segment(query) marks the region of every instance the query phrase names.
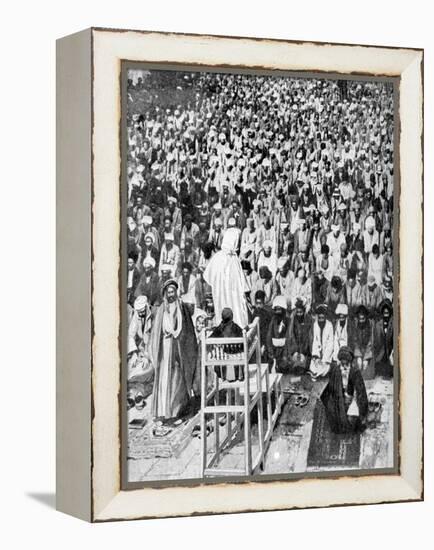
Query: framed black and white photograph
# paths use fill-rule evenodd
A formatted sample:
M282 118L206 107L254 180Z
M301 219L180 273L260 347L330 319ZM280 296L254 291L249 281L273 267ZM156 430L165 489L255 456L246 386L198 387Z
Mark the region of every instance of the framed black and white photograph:
M396 471L396 412L394 326L394 264L399 262L393 251L397 190L394 150L397 106L396 79L341 79L269 74L145 69L127 64L124 69L124 133L127 216L126 302L127 306L126 394L128 415L127 482L319 473L345 471L350 473Z
M92 521L421 500L423 489L422 434L423 363L422 358L422 135L422 50L94 29L58 41L58 270L62 276L58 296L58 396L58 508Z

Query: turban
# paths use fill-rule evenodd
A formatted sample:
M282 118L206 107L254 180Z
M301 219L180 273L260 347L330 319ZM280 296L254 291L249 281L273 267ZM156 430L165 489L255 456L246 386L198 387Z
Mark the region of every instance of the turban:
M300 308L304 309L306 304L306 302L304 298L300 297L298 299L297 297L295 304L295 308Z
M146 308L148 304L148 300L146 296L144 295L142 295L137 297L134 303L134 308L137 312L141 311Z
M147 265L151 266L153 268L155 267L156 263L154 258L150 257L146 257L143 261L143 266L145 267Z
M317 314L322 314L320 313L326 314L328 310L328 309L326 304L321 304L317 306L316 311Z
M162 293L164 294L169 286L173 286L177 291L178 287L178 284L176 280L174 279L169 279L163 284L162 289Z
M351 349L347 346L342 346L339 350L338 355L337 357L339 361L346 361L351 363L353 359L353 353Z
M370 229L375 227L375 221L373 217L372 216L368 216L365 221L365 225L366 229Z
M153 243L155 243L155 237L153 233L149 232L147 233L146 233L144 238L147 239L147 238L151 238Z
M277 268L280 269L284 268L284 267L287 263L288 258L284 256L283 256L279 258L277 262Z
M378 309L382 313L385 311L383 310L388 310L391 315L393 311L393 309L392 304L390 300L386 298L381 302Z
M280 295L275 297L272 304L272 308L281 308L285 310L286 310L287 306L286 300L285 297Z
M367 307L362 304L358 307L357 311L357 315L363 314L365 317L368 316L369 313Z
M348 306L345 304L338 304L335 311L336 315L348 315Z

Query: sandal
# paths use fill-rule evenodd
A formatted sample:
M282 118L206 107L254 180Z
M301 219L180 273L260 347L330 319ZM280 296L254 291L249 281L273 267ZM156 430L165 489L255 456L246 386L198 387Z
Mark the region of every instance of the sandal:
M303 395L299 394L296 398L294 402L294 406L296 406L296 407L300 406L300 404L303 398Z
M166 426L162 425L163 426L157 426L153 428L152 432L153 436L158 438L167 436L169 434L172 432L172 429Z
M208 437L214 430L213 426L209 424L208 424L206 428L206 437ZM201 439L201 433L199 430L198 438Z
M198 424L196 425L195 425L191 433L191 436L194 437L198 437L200 435L201 429L200 425Z
M309 396L307 395L303 395L298 405L301 408L306 406L309 401Z

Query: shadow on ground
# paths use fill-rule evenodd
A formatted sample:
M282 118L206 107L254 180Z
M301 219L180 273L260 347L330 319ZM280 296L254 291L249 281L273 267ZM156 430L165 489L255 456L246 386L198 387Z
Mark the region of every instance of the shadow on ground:
M56 501L56 497L55 493L26 493L27 496L32 499L52 509L55 509Z

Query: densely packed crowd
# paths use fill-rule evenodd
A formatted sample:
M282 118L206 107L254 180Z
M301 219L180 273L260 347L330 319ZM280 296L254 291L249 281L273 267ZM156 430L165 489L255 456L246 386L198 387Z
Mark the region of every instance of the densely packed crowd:
M393 89L389 83L347 80L308 79L245 75L151 71L132 78L128 84L128 220L128 263L129 355L146 354L157 307L161 304L170 280L192 317L196 334L221 322L215 315L215 296L204 274L211 259L222 247L225 233L236 234L234 252L240 260L245 279L245 297L249 319L259 315L264 359L279 370L309 371L314 378L328 372L332 363L347 355L366 379L376 375L393 376L393 180L394 120Z

